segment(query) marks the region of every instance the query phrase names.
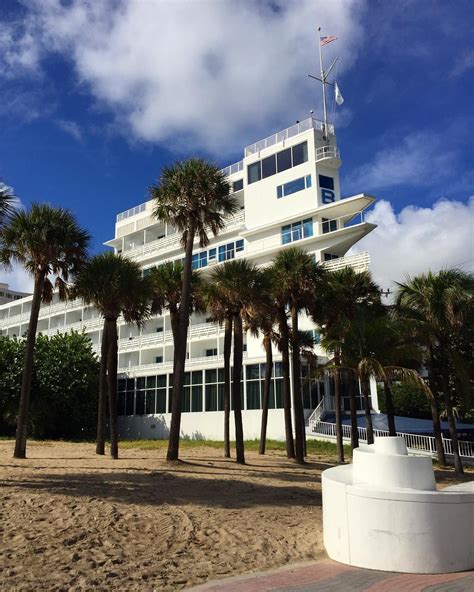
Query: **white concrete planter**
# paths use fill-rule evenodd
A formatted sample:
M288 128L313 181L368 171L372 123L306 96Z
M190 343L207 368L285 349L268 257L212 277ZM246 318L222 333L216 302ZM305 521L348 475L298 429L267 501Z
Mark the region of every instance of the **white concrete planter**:
M403 438L376 438L375 445L363 446L354 451L353 464L336 467L322 472L324 542L328 555L336 561L355 566L377 570L414 573L441 573L467 570L474 567L474 483L451 487L437 493L431 458L408 456Z

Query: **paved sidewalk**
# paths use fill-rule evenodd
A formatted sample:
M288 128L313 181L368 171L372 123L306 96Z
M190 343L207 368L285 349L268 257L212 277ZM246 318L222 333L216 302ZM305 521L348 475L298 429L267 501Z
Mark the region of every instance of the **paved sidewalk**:
M266 572L262 572L215 581L189 589L188 592L324 592L474 592L474 571L449 574L426 575L385 572L354 568L328 560L294 565Z

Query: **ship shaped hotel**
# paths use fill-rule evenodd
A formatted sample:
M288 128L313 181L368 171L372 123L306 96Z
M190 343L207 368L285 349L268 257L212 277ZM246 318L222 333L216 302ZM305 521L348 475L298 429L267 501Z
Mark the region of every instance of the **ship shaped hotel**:
M341 199L339 176L341 161L333 127L311 117L244 148L243 160L224 168L233 191L240 204L240 212L229 219L224 230L203 250L196 246L192 265L205 275L224 261L244 257L259 265L269 263L280 250L296 244L314 256L315 260L332 270L349 265L358 270L368 270L369 256L367 252L346 256L349 249L376 226L364 220L364 212L374 201L373 197L363 193ZM118 399L120 436L132 438L162 438L167 436L170 423L170 389L172 385L173 343L169 315L153 316L142 329L119 320L119 368ZM204 315L194 314L190 321L181 427L183 437L223 440L223 329ZM152 216L153 202L149 201L117 215L114 238L104 244L140 263L144 272L164 262L181 259L183 254L180 238L173 227L158 221ZM78 300L61 303L56 293L51 304L41 306L37 331L47 335L73 330L86 332L98 353L103 323L98 311ZM244 346L243 399L244 437L250 439L259 437L265 356L261 341L247 333ZM32 297L28 296L0 305L0 335L23 336L27 330ZM268 421L268 438L284 439L280 354L275 348L272 391ZM326 380L306 378L303 382L305 414L307 418L322 400L326 410L334 409L331 383ZM317 329L308 318L301 318L301 330L312 330L317 339ZM372 388L372 407L377 410L376 392ZM316 354L325 359L325 351L316 345ZM349 408L349 401L343 396L345 409ZM308 369L303 366L303 374L308 375Z

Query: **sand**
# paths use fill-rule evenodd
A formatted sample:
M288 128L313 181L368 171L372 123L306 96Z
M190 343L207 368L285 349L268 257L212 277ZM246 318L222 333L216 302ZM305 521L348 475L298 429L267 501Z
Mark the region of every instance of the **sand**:
M221 450L205 447L183 450L183 463L166 465L164 450L125 449L118 461L96 456L92 444L54 443L31 443L28 448L28 460L12 460L13 442L3 441L0 445L0 590L118 590L163 591L183 589L209 580L318 558L324 555L322 540L320 474L332 464L314 456L304 469L287 460L281 452L271 452L265 457L247 452L248 466L243 467L222 458ZM453 480L453 475L448 472L440 475L445 483Z

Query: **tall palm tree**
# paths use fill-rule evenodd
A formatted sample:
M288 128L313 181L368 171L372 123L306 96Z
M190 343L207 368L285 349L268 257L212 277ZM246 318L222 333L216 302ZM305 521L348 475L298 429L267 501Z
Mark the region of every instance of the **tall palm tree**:
M299 314L303 311L308 311L313 306L315 294L322 283L326 272L323 267L319 266L307 252L297 247L292 247L282 250L276 257L273 264L273 274L274 288L278 291L280 304L289 309L292 330L291 335L292 342L293 390L295 433L295 458L298 463L304 463L305 436L304 415L302 395L300 347L299 342ZM281 313L281 324L283 329L282 340L284 338L286 320Z
M312 313L313 320L320 326L323 336L322 345L334 352L334 368L331 372L335 379L335 400L338 458L342 462L343 452L341 400L341 377L347 378L349 387L352 443L353 446L358 445L358 431L356 403L353 378L355 377L354 365L341 356L344 342L352 328L356 316L360 317L374 309L380 310L381 305L379 288L372 279L369 272L358 272L351 267L346 267L329 273L324 286L315 302ZM369 383L363 378L361 385L364 393L366 422L369 434L373 434L369 398Z
M135 262L112 252L105 252L93 257L77 276L74 292L88 305L93 303L104 319L104 324L101 348L101 376L106 376L109 396L109 420L111 455L114 459L118 459L117 379L118 349L117 319L122 316L127 323L135 323L140 327L149 315L149 305L151 294L149 278L143 277L140 266ZM104 383L101 379L99 387L99 402L97 448L99 454L104 454L106 396Z
M255 266L244 259L239 259L226 262L214 271L209 284L213 287L208 290L209 300L215 308L220 307L225 317L232 318L233 334L233 344L234 348L231 399L234 412L236 447L236 459L239 464L245 464L242 416L241 393L241 385L243 362L243 321L247 324L253 313L257 298L265 289L266 285L264 275Z
M397 304L401 315L416 322L421 336L426 340L429 372L433 373L432 356L434 349L438 350L438 376L434 376L433 383L438 383L441 387L445 404L451 438L456 472L462 473L463 469L459 451L457 428L453 412L453 403L450 384L449 364L456 366L459 360L456 354L453 338L461 334L465 319L471 318L474 305L474 274L455 269L445 269L436 273L430 272L412 278L408 277L406 283L398 283Z
M75 218L69 211L46 204L33 204L29 211L16 211L2 230L0 236L0 264L9 267L14 262L21 264L33 276L34 282L33 296L26 342L14 456L16 458L26 458L27 427L33 365L33 357L39 313L41 302L48 303L52 300L54 287L58 290L59 299L67 299L69 292L69 279L81 269L87 258L87 249L89 242L89 234L79 226ZM52 276L55 277L53 285Z
M224 173L215 166L201 159L192 158L164 168L157 183L150 187L150 194L156 205L154 212L156 218L175 226L181 235L181 241L185 251L182 288L182 300L179 314L177 338L174 350L174 379L172 399L172 414L167 457L167 461L177 461L179 453L179 441L181 418L181 397L184 381L186 351L191 295L192 256L195 238L199 238L200 248L209 244L209 233L216 235L225 227L226 217L237 212L239 208L237 200L229 194L230 186Z
M12 188L8 186L0 179L0 228L8 221L13 214L15 210L15 206L17 199L13 192Z

